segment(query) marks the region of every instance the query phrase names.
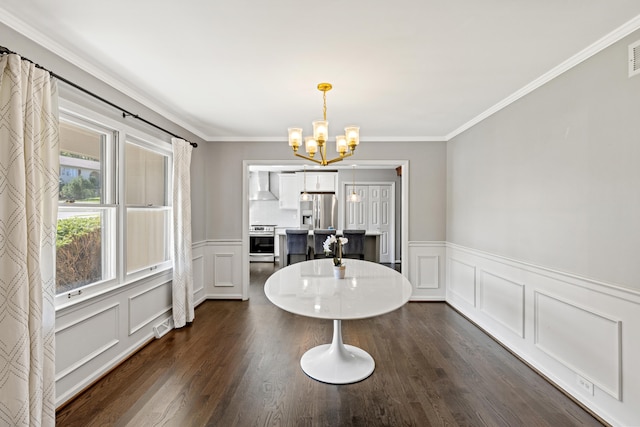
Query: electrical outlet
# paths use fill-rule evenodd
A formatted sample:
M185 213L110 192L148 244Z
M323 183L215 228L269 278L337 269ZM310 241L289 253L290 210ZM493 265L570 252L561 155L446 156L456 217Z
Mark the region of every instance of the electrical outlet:
M591 395L594 395L594 388L593 383L587 380L579 375L577 375L577 383L583 390L587 392Z

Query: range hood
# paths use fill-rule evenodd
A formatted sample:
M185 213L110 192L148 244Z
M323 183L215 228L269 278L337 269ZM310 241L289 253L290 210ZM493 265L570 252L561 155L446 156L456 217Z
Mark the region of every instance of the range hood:
M277 199L274 194L270 190L269 175L269 171L254 171L250 173L249 178L250 200L275 200Z

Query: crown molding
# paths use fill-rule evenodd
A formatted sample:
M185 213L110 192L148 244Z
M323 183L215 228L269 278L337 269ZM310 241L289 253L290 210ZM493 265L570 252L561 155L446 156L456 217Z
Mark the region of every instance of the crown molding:
M386 136L384 137L366 137L360 138L361 141L368 142L447 142L446 136L417 136L413 137L401 136Z
M446 137L447 142L448 141L482 121L497 112L525 96L543 85L591 57L640 28L640 14L613 31L544 74L514 93L491 107L450 133Z
M387 136L383 137L361 137L360 142L445 142L448 140L443 136L428 136L414 137ZM271 142L284 143L289 142L285 136L274 137L262 136L257 137L227 136L209 136L203 139L209 142Z
M105 72L50 38L44 35L0 6L0 21L31 40L110 86L156 112L172 122L206 141L213 142L283 142L287 139L283 137L266 137L212 136L206 135L191 124L176 116L130 86ZM435 142L448 141L525 96L555 78L591 57L640 28L640 14L536 79L459 127L445 136L385 137L375 137L361 138L362 142Z

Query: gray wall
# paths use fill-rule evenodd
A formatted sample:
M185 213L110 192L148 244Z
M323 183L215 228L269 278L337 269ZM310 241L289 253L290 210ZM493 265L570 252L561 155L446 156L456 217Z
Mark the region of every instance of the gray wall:
M446 194L446 143L440 142L406 143L396 142L385 143L373 142L362 142L355 154L357 160L402 160L409 159L409 241L445 241ZM281 143L251 142L210 142L202 152L205 157L206 205L206 236L210 239L240 239L244 228L241 215L243 191L242 186L242 160L290 160L294 158L284 138Z
M447 241L538 265L640 290L640 263L638 259L640 236L640 76L629 79L627 73L627 46L640 38L640 33L636 32L555 79L450 141L447 153Z

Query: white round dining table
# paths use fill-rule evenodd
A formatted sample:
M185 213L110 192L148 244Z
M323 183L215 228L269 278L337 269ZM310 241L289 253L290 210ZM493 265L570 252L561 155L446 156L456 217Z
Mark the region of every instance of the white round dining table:
M286 311L299 315L316 318L333 320L334 325L333 338L331 344L322 344L307 351L302 357L300 363L303 370L309 377L322 382L333 384L347 384L360 381L370 376L375 368L374 359L364 350L351 345L345 345L342 339L341 324L342 320L362 319L386 314L403 306L410 299L412 287L407 278L393 269L383 265L366 261L351 259L343 260L347 267L344 279L334 278L332 258L295 263L277 271L267 279L264 289L267 298L276 306Z

